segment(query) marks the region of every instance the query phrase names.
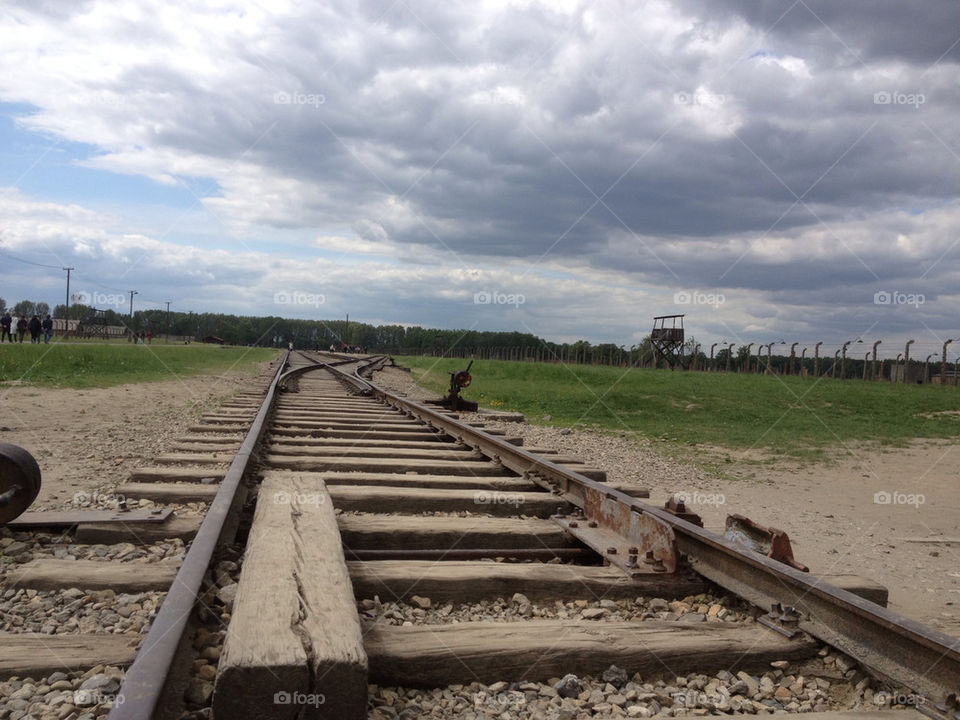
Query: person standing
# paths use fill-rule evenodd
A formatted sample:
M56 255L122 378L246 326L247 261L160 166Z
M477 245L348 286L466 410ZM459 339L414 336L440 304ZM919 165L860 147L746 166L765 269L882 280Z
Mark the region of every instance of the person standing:
M19 317L14 313L11 320L10 334L11 342L16 342L18 332L19 324Z
M53 332L53 323L50 314L46 314L46 315L41 325L43 331L44 341L45 344L48 344L52 336Z
M0 320L0 343L2 343L4 339L9 338L9 342L13 342L13 337L11 332L12 318L9 311L5 311Z
M18 319L17 328L18 341L22 344L28 328L28 323L27 319L25 315L21 314Z
M40 344L41 325L41 321L38 315L34 314L30 320L28 326L31 337L31 344Z

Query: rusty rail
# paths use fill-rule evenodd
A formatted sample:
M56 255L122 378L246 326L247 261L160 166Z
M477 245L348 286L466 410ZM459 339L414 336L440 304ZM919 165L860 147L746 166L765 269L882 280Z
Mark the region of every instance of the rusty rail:
M169 675L199 594L202 582L216 547L220 541L229 516L235 512L235 498L249 460L261 436L274 401L277 387L289 358L286 352L268 389L263 402L244 440L231 463L167 594L134 662L127 672L107 720L145 720L164 708L158 707Z
M642 517L657 521L672 530L677 550L698 573L765 610L777 603L796 610L797 627L850 655L880 678L908 687L928 700L922 707L928 713L935 709L945 715L956 716L960 684L960 639L954 638L728 540L669 513L556 464L423 405L389 392L365 380L374 397L473 447L510 470L533 481L585 510L616 506L622 535L626 536ZM346 374L335 368L329 368L334 374Z

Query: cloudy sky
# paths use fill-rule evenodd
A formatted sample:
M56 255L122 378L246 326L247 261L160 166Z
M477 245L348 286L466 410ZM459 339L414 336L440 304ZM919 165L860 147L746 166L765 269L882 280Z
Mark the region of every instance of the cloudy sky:
M960 6L953 0L926 0L921 9L900 0L677 0L673 2L368 2L128 2L7 0L0 19L0 297L63 302L66 266L74 267L72 290L86 293L100 307L126 307L126 290L137 289L136 307L155 307L323 318L349 316L366 322L528 331L552 339L633 344L649 331L654 314L685 313L688 331L704 342L824 342L827 349L859 337L895 354L909 337L920 357L960 334L960 67Z

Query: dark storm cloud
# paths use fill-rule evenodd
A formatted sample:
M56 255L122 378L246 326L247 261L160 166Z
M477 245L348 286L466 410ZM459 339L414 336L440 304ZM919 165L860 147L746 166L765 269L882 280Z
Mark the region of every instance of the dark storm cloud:
M779 40L786 41L791 49L801 54L813 47L838 56L847 55L850 61L854 61L851 51L862 61L883 59L927 65L938 61L960 63L960 46L957 42L957 29L960 24L960 6L952 0L931 0L920 5L898 0L846 0L842 2L827 0L680 0L680 5L694 11L704 23L710 23L738 18Z

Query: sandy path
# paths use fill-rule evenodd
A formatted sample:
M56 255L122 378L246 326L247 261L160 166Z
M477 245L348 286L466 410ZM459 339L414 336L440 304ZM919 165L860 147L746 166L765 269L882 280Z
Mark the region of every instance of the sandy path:
M33 387L26 385L0 386L0 440L22 446L34 455L42 470L42 489L31 510L56 508L70 503L78 491L88 492L122 483L131 469L145 462L161 451L205 410L216 405L250 383L251 375L230 373L93 389L62 389Z
M855 448L833 463L762 470L734 467L739 479L705 484L703 491L724 494L724 507L702 505L697 508L711 529L722 529L726 512L739 512L761 523L781 528L790 534L795 556L817 572L850 572L874 579L889 587L891 609L960 636L960 543L919 543L906 540L938 536L960 540L960 493L957 488L957 462L960 452L952 442L922 441L903 449L884 450Z

